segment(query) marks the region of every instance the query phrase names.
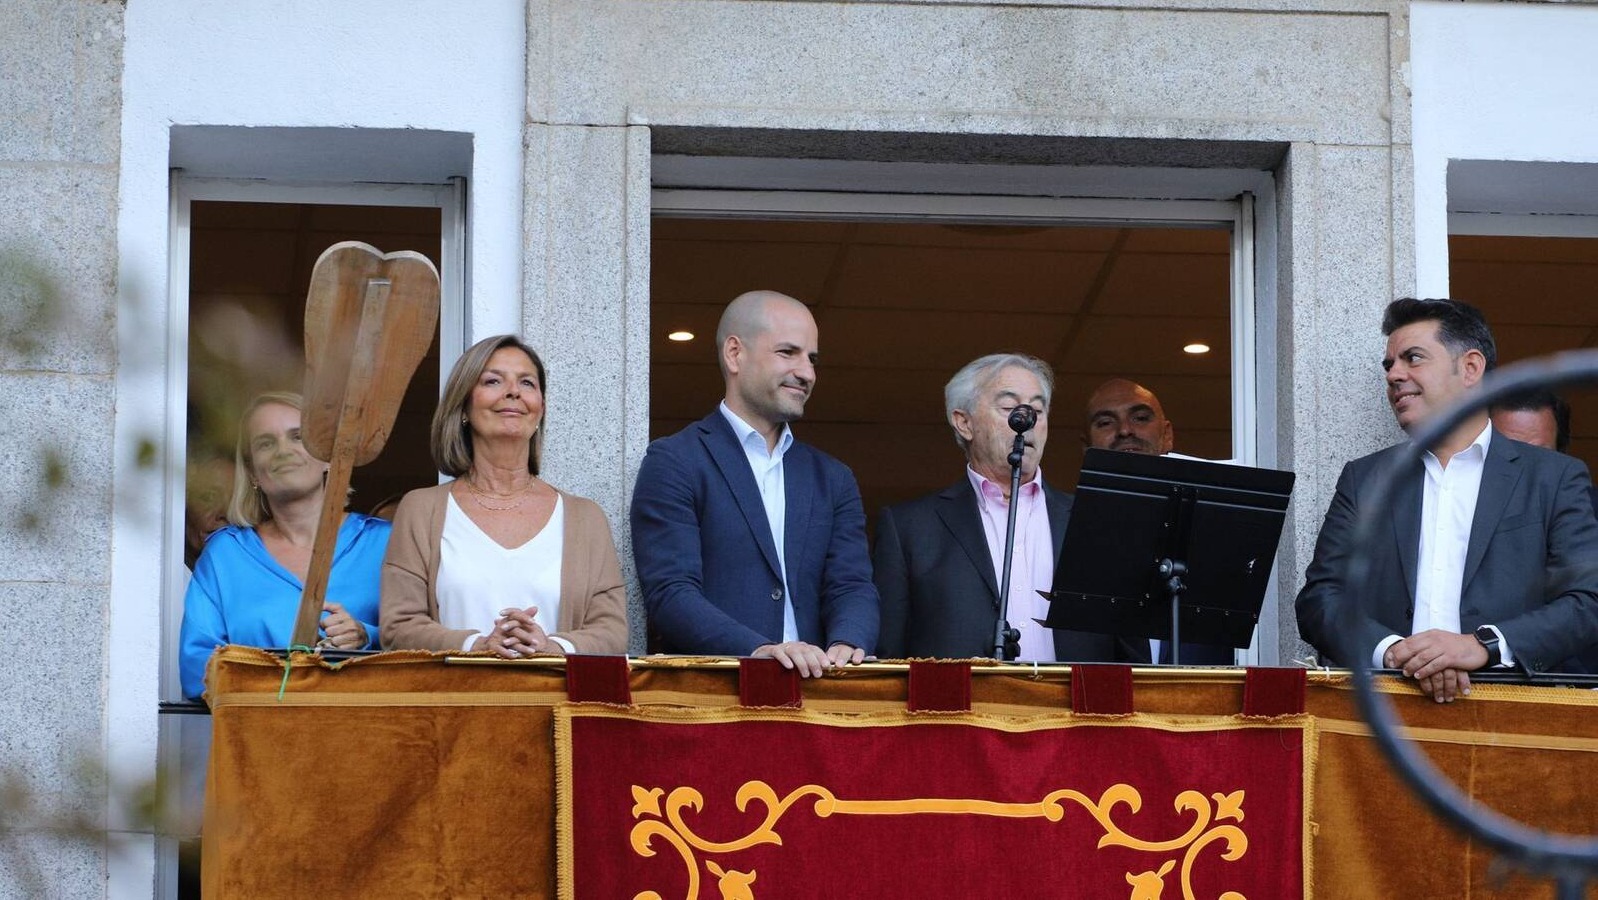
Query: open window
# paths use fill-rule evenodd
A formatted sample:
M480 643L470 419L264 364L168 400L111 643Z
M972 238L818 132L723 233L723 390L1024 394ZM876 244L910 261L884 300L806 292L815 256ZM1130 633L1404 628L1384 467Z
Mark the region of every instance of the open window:
M183 450L185 479L173 479L166 501L167 515L161 695L167 701L181 700L177 648L189 568L206 532L218 526L231 492L238 414L254 395L270 390L300 391L304 364L303 319L311 268L324 248L338 241L361 240L385 252L414 249L435 262L441 278L440 330L405 394L392 435L377 460L354 471L350 509L370 513L386 499L439 480L429 454L427 434L443 374L461 351L464 261L463 183L393 185L349 183L314 185L175 177L173 184L169 320L168 443ZM211 722L198 711L175 703L160 722L160 766L177 789L183 821L198 824ZM197 896L197 834L163 836L158 875L160 896Z
M1260 426L1274 415L1274 405L1261 411L1253 193L1241 190L1229 199L1153 200L952 194L674 189L656 184L651 228L650 437L672 433L708 413L722 392L713 339L721 309L736 294L761 287L786 292L810 304L820 327L818 386L801 427L803 438L847 463L857 474L870 527L882 507L941 489L958 478L964 463L944 418L943 386L960 366L986 353L1018 349L1049 361L1057 374L1043 469L1051 483L1071 490L1080 467L1088 397L1099 384L1112 377L1130 377L1156 392L1175 428L1178 452L1250 463L1274 456L1274 441ZM1268 603L1260 633L1275 635L1274 609Z
M277 185L261 182L179 178L175 187L172 278L175 335L181 334L182 364L173 366L172 398L183 426L172 445L185 447L187 481L181 496L170 497L171 520L183 528L168 544L190 555L226 504L231 488L238 414L253 396L268 390L300 391L303 374L303 316L312 266L325 247L342 240L362 240L385 252L412 250L425 254L439 268L442 284L441 333L460 332L462 223L459 185ZM459 340L441 342L437 337L409 386L389 441L376 461L354 471L350 509L367 513L407 490L438 482L428 451L427 430L440 388L441 373L459 351ZM165 616L164 696L177 700L176 647L187 566L171 565Z
M1500 365L1562 351L1598 347L1598 304L1594 298L1598 273L1598 164L1455 160L1449 166L1449 293L1482 309L1494 333ZM1589 386L1560 390L1571 408L1569 452L1593 467L1598 461L1598 389Z

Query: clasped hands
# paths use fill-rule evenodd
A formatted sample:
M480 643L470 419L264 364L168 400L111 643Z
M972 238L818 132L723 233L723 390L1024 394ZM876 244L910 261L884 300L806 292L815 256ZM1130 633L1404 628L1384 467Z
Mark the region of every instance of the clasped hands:
M1405 676L1414 678L1423 692L1437 702L1446 703L1470 692L1469 672L1485 667L1489 661L1487 649L1472 635L1465 635L1437 629L1430 629L1394 643L1384 652L1384 667L1402 670Z
M826 651L815 645L801 641L792 641L758 646L750 655L754 657L767 657L776 659L785 668L797 670L801 677L819 677L831 668L848 664L858 664L865 659L864 650L841 642L832 644Z
M524 609L509 608L501 610L490 632L476 639L472 646L473 651L491 651L503 658L510 659L525 658L540 654L553 654L564 655L564 648L550 637L535 620L538 608L534 606Z

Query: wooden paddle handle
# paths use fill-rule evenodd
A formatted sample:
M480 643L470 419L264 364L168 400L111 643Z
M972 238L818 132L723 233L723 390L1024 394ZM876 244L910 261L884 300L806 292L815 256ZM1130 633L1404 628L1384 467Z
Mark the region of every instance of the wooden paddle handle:
M379 344L378 335L383 323L383 308L392 286L388 278L367 278L362 309L342 407L339 416L312 557L292 636L292 645L314 646L316 640L321 611L323 607L355 457L362 438L360 427L362 408L376 372L375 351Z

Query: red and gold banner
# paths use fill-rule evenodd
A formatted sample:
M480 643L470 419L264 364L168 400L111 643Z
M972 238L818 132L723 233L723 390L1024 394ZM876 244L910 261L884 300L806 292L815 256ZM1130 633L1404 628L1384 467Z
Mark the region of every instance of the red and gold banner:
M708 710L567 705L556 709L559 895L572 900L841 897L982 897L1203 898L1275 900L1308 896L1306 827L1310 756L1306 717L1272 720L1219 717L1137 715L1113 720L1053 714L1027 719L966 714L876 713L843 717L799 710Z

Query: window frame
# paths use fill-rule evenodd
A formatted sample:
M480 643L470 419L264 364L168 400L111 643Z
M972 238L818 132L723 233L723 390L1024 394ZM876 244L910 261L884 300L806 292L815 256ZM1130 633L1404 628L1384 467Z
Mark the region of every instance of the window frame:
M828 177L773 178L784 160L736 160L717 175L742 187L707 187L706 159L657 159L657 180L652 192L651 216L666 218L862 221L910 221L996 225L1227 228L1230 234L1231 424L1233 461L1249 466L1274 464L1276 457L1275 326L1274 193L1269 172L1206 172L1194 187L1196 197L1147 199L1135 197L1137 170L1091 174L1082 192L1105 193L1113 196L1044 196L1033 193L955 193L947 188L952 182L940 177L920 193L914 177L886 180L914 192L877 192L862 190L817 190L828 180L859 183L865 173L885 174L884 164L830 163ZM1237 652L1240 665L1275 664L1278 660L1277 573L1274 566L1251 647ZM976 177L959 183L1014 190L1016 181L988 166L965 166ZM1069 194L1073 177L1052 167L1053 191ZM761 190L746 185L760 182L792 184L797 189Z
M1448 216L1448 236L1583 238L1598 238L1598 215L1581 214L1450 212Z
M193 202L208 201L359 206L437 207L441 212L440 279L440 383L465 346L466 186L463 177L437 184L332 183L187 177L175 169L171 181L167 324L166 443L174 472L184 472L187 464L187 408L189 369L190 276ZM182 560L186 479L176 476L166 479L163 502L162 650L159 696L164 701L181 701L177 651L188 574Z

